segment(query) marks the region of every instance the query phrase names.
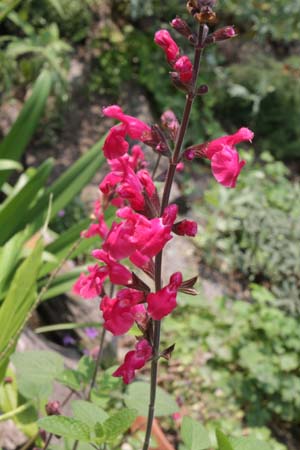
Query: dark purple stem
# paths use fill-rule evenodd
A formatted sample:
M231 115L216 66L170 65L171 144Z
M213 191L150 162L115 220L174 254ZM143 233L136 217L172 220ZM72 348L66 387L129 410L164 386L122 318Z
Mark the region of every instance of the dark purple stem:
M208 28L205 26L199 26L198 39L195 51L192 87L187 96L181 124L178 136L176 142L172 158L170 161L168 172L166 178L161 207L161 216L168 205L172 186L176 170L177 163L178 163L182 146L189 122L191 110L196 93L196 85L199 72L203 48L202 44L207 36ZM161 325L161 321L154 321L153 344L153 357L151 365L150 398L146 432L143 450L149 450L150 440L154 415L156 395L159 352ZM162 251L156 256L155 263L155 287L157 293L162 287Z

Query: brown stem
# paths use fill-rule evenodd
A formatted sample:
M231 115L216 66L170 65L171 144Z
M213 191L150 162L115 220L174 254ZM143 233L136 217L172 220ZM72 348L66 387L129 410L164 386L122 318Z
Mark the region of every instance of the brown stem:
M183 116L172 159L170 163L165 183L161 207L161 216L169 202L170 194L175 174L176 168L179 158L182 146L189 122L191 110L195 96L196 90L196 85L200 67L201 58L203 50L202 44L207 33L207 27L200 26L198 33L198 41L195 50L193 73L193 85L191 90L187 96ZM150 397L146 433L143 448L143 450L148 450L149 448L150 441L154 416L156 395L159 353L161 326L161 321L154 321L153 348L153 356L151 368ZM162 251L156 256L155 263L155 284L156 292L161 289L162 285L161 277L162 267Z
M104 342L106 333L106 329L103 327L100 339L100 343L95 366L92 379L90 384L87 396L87 400L90 401L91 397L91 393L93 388L94 388L99 367L102 359L104 346Z

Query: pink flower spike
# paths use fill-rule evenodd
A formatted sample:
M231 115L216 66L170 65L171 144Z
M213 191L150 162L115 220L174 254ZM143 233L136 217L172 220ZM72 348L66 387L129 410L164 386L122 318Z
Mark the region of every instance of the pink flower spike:
M163 29L163 30L156 31L154 39L155 43L161 47L165 52L167 58L170 63L174 63L179 56L180 52L179 53L179 48L176 43L172 38L169 32L168 31Z
M148 311L149 315L155 320L160 320L169 314L174 310L177 305L176 298L178 289L181 285L182 281L182 275L180 272L176 272L171 276L169 284L159 291L155 293L151 293L147 295Z
M108 270L104 267L99 267L96 263L96 265L88 267L89 275L81 274L79 278L76 282L73 287L73 292L78 295L86 299L91 299L101 295L103 283L108 275Z
M146 339L143 339L136 344L135 350L131 351L126 354L124 362L113 374L114 377L122 377L125 384L129 384L134 379L135 375L135 371L142 368L151 357L152 355L152 348Z
M239 174L246 163L244 160L240 161L238 152L234 148L230 146L224 146L222 150L215 153L212 158L211 161L212 172L217 181L225 187L234 188Z
M111 128L109 133L104 143L103 150L104 154L107 159L111 159L118 158L127 153L129 146L128 142L125 140L126 132L126 127L122 124L120 124Z
M174 69L179 73L180 79L181 82L186 83L190 82L193 76L193 66L190 60L187 56L181 56L176 62L174 66Z

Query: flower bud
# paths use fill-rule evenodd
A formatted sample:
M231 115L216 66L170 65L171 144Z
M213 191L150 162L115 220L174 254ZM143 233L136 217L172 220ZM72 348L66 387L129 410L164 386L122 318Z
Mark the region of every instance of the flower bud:
M194 41L193 33L192 32L186 21L177 16L176 17L176 18L172 20L171 25L177 32L188 39L192 42Z
M170 77L173 84L176 88L182 91L187 92L189 91L189 89L188 85L187 85L181 81L180 76L177 72L170 72Z
M60 406L61 406L59 401L49 401L46 405L45 407L47 415L50 416L55 415L59 415L61 414L60 410Z
M183 220L173 225L172 230L175 234L182 236L188 236L192 237L196 236L198 228L198 224L194 221L188 220Z
M197 95L203 95L207 93L208 93L208 86L206 85L201 85L197 90Z
M172 38L170 34L167 30L161 29L163 30L156 31L154 40L156 44L160 46L165 52L167 58L170 63L174 63L179 56L179 48L176 43Z
M217 30L208 36L205 41L205 45L206 45L217 42L226 40L236 36L237 34L233 26L228 26Z

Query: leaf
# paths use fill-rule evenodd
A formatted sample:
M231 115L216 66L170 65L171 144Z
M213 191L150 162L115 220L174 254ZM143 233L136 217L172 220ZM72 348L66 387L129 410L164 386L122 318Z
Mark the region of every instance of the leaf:
M125 402L127 407L136 409L141 416L147 417L150 394L150 384L143 382L133 382L129 387L127 393L125 397ZM179 408L175 400L165 391L159 387L157 389L155 409L155 415L156 417L173 414L179 410Z
M90 428L84 423L77 419L64 416L49 416L38 420L38 424L40 428L50 433L67 438L69 438L80 441L89 442L90 440Z
M0 159L0 171L12 170L16 170L20 171L23 169L22 165L18 162L13 160L5 159Z
M202 424L195 420L189 417L185 416L183 419L181 430L181 435L184 442L188 450L203 450L209 448L211 445L209 434Z
M0 7L0 23L6 18L11 11L17 7L17 5L22 1L20 0L11 0L9 4Z
M218 450L234 450L234 449L230 441L223 432L217 429L216 431L216 435L218 444Z
M88 383L91 379L92 378L95 367L95 362L91 357L84 355L80 360L77 369L80 374L82 378L83 382Z
M105 436L105 440L108 442L112 442L119 436L125 432L130 427L137 416L137 411L134 409L125 409L127 408L121 410L107 419L103 424L103 428Z
M22 353L16 353L12 356L11 360L16 369L18 386L20 392L25 398L47 397L51 394L53 381L64 369L63 358L57 353L49 351L27 351Z
M103 409L96 405L90 402L82 400L76 400L71 403L71 407L74 417L85 423L91 427L95 427L97 423L101 424L108 419L108 415Z
M56 380L62 384L74 390L79 391L81 387L81 382L82 378L80 374L80 373L75 370L70 369L66 369L56 377Z
M240 438L232 438L230 439L232 446L233 450L272 450L269 444L267 443L252 437L242 437Z
M21 251L23 247L24 243L26 239L26 233L22 232L21 233L15 234L4 246L0 248L0 265L1 269L0 274L0 298L2 298L9 286L8 285L13 277L21 255Z
M36 279L41 262L42 246L41 242L39 241L30 255L22 264L17 271L13 279L8 292L0 309L0 359L1 363L0 368L0 381L4 374L4 368L7 363L7 357L12 353L16 339L18 338L18 334L27 317L29 312L34 304L36 297Z
M31 139L36 129L45 108L47 99L49 95L52 83L52 78L50 72L44 70L34 84L31 96L26 102L12 127L0 145L0 158L18 161ZM10 173L6 172L4 173L0 173L0 186L6 181Z
M18 193L12 197L8 197L6 201L0 206L0 228L1 232L0 239L0 244L4 244L14 233L19 231L28 224L31 218L30 215L30 206L34 201L40 189L44 186L53 166L53 160L47 160L38 168L36 172Z

